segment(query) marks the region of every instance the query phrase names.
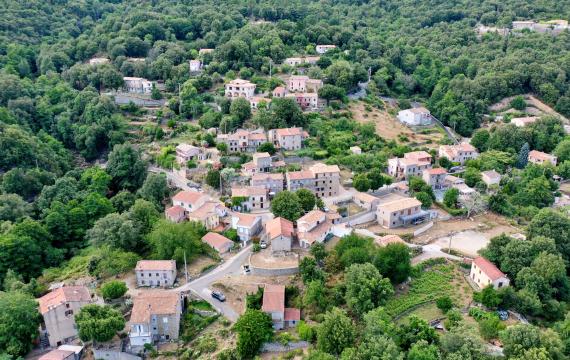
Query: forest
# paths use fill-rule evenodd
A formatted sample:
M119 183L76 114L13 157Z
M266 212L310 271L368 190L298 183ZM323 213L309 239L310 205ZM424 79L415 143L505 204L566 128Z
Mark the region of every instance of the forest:
M312 135L301 155L343 166L354 173L354 187L361 192L376 189L392 181L384 172L387 159L411 151L410 147L375 134L373 125L355 122L342 103L368 79L367 102L376 106L383 97L404 103L423 102L436 117L459 134L470 138L482 156L466 165L465 180L472 187L481 186L480 171L495 169L504 176L501 189L488 198L489 209L527 227L528 242L523 246L506 236L496 236L482 253L516 281L513 289L486 293L483 301L493 309L510 307L537 320L540 326L510 330L501 335L509 359L566 359L570 354L570 318L566 313L570 296L568 280L570 221L567 215L549 209L560 186L551 177L570 178L570 143L559 119L546 116L523 130L513 125L480 129L491 105L507 97L531 93L562 115L570 118L570 31L554 35L525 31L503 35L492 33L477 35L478 25L508 27L516 20L570 19L570 4L566 1L542 0L430 0L288 0L144 0L135 2L119 0L3 0L0 27L0 290L0 359L18 359L30 351L39 319L26 317L35 310L33 298L46 293L48 284L79 272L101 279L129 272L141 258L191 260L203 254L215 256L200 240L207 230L199 223L172 224L162 219L166 199L173 194L164 175L149 172L149 164L173 167L173 147L163 147L159 156L146 154L142 149L164 136L161 126L166 124L173 134L192 133L196 140L215 146L214 138L200 130L217 127L229 133L248 122L269 129L284 126L303 126ZM392 323L393 291L404 280L402 274L421 279L421 267L412 267L402 249L390 249L394 254L377 254L366 240L348 236L331 252L315 250L302 265L301 277L308 290L301 301L320 328L306 327L306 338L318 347L307 359L486 359L482 346L457 321L448 335L439 338L426 324L414 318L406 325ZM319 93L332 110L324 114L305 114L292 102L282 98L252 114L248 102L223 99L223 82L238 77L252 81L259 91L271 91L282 82L269 74L289 56L314 55L316 44L335 44L307 74L326 83ZM152 96L168 102L157 114L157 121L139 136L129 131L129 120L143 111L135 105L118 105L105 93L124 87L123 77L133 76L160 82L164 88ZM558 167L527 165L530 149L557 154ZM411 193L429 207L436 199L418 178L410 182ZM206 47L216 50L204 56L205 72L191 77L187 63ZM224 167L237 169L249 159L243 155L237 164L218 143ZM403 257L399 277L381 258ZM442 201L447 210L461 214L456 194ZM205 183L218 187L221 177L219 171L209 171ZM12 336L18 326L7 314L14 312L16 320L33 325ZM108 63L93 66L87 62L96 56L110 59ZM359 156L347 152L355 144L365 152ZM451 269L441 264L429 264L443 274ZM240 349L242 358L251 358L250 349ZM497 333L499 328L490 319L486 326ZM295 71L282 64L280 71Z

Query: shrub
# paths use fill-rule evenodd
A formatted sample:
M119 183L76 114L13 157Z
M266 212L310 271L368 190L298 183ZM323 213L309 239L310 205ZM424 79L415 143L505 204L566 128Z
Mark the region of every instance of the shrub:
M297 326L297 332L301 340L312 342L315 340L316 333L314 328L303 321L300 321Z
M116 299L122 297L126 293L128 289L124 281L113 280L106 283L101 286L101 294L105 300L111 300Z
M441 297L436 300L436 305L442 312L446 313L453 307L453 303L450 297L448 296L443 296L445 297Z

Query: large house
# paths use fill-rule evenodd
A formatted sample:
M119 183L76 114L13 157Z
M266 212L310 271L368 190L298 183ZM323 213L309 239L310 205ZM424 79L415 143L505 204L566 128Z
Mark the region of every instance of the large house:
M549 163L554 166L556 166L557 162L557 157L540 151L535 150L531 150L533 151L530 151L528 157L528 161L535 164L542 165Z
M234 242L222 235L214 232L209 232L203 236L201 240L217 251L220 254L224 254L228 252L233 248Z
M170 291L147 291L141 293L133 298L133 306L129 323L130 330L129 337L131 346L135 347L139 347L159 341L163 342L177 339L179 335L180 323L180 318L182 311L182 305L179 293Z
M503 272L502 272L492 263L488 260L482 257L478 257L473 260L471 269L470 274L471 279L481 288L492 286L496 289L504 287L510 285L510 281Z
M300 245L303 248L308 248L316 242L322 243L325 242L332 233L333 222L332 221L325 212L318 210L312 210L297 220L297 232Z
M308 133L298 126L293 128L286 128L269 130L268 135L269 141L273 143L276 148L287 150L297 150L301 149L303 145L303 141L308 138Z
M271 99L265 97L259 96L254 96L250 98L249 99L251 109L259 109L261 104L264 103L265 103L266 108L271 102Z
M180 191L172 198L173 206L179 206L185 209L186 212L190 213L198 209L208 201L208 196L200 192L194 191Z
M319 100L317 92L312 93L306 92L295 92L293 93L289 93L285 95L285 97L292 98L299 106L302 110L309 110L313 111L318 110L319 106Z
M283 173L259 173L252 176L250 185L253 186L266 188L270 194L275 194L281 191L283 191L284 187L284 177Z
M262 227L261 217L251 214L237 213L233 213L231 217L231 227L236 230L239 238L242 243L246 244L261 231Z
M299 75L293 75L288 79L287 86L287 91L294 93L298 92L305 93L317 93L319 89L323 86L322 80L318 79L312 79L307 76Z
M286 173L287 190L291 191L295 191L302 188L305 188L311 191L318 197L330 197L339 195L340 181L340 170L337 165L327 165L320 163L316 163L307 170Z
M226 208L220 202L211 200L209 196L203 193L195 191L181 191L172 198L173 206L166 209L165 211L165 215L168 220L178 223L187 219L193 221L198 221L204 224L207 229L213 229L219 226L220 218L226 216Z
M143 78L137 77L123 77L124 85L124 89L130 93L149 94L152 92L153 82Z
M141 260L136 263L135 271L137 283L137 286L142 287L172 287L176 279L177 272L176 263L174 260Z
M431 160L432 158L430 154L424 151L416 151L404 154L404 158L393 158L388 160L388 173L397 179L407 179L411 176L422 176L424 170L432 168Z
M187 214L188 220L192 221L196 221L200 222L209 230L215 229L219 227L221 218L227 216L227 210L225 206L221 203L217 201L207 201L206 203L196 210L192 212Z
M200 160L200 155L203 151L201 149L195 146L188 144L182 143L184 144L179 144L176 148L176 159L179 164L185 164L189 161L194 160Z
M225 85L225 96L229 98L235 98L242 97L248 99L252 98L255 92L256 84L252 83L249 81L241 79L234 79Z
M93 300L89 291L86 286L64 286L54 290L38 299L39 305L39 310L43 318L42 329L42 335L47 337L51 347L56 347L70 342L77 338L78 332L74 317L84 305L92 304Z
M441 145L439 148L439 157L444 157L448 159L452 162L458 163L462 165L469 160L476 159L479 155L475 147L470 144L466 143L462 143L457 145Z
M420 107L416 108L413 108L405 110L399 111L398 116L399 121L405 124L413 126L425 125L429 125L432 121L432 117L430 111L424 107Z
M404 198L385 203L378 206L376 214L378 223L382 226L388 228L393 228L418 223L430 218L430 213L421 209L421 202L415 198Z
M250 211L268 209L270 204L268 196L268 190L264 187L248 186L246 187L236 187L232 188L232 199L238 198L241 199L241 206L242 211Z
M318 54L323 54L330 50L335 49L336 47L336 45L316 45L316 47L315 49Z
M264 232L261 239L271 244L271 250L273 253L282 252L287 252L291 251L291 247L294 234L294 224L289 220L279 217L269 220L264 226Z
M297 325L300 320L300 310L295 308L285 308L285 287L282 285L271 285L267 284L264 288L262 303L262 311L270 315L272 320L274 329L279 330L289 327L293 327Z
M221 142L225 143L228 147L229 152L255 152L260 145L267 142L267 138L263 129L252 130L252 131L242 129L238 129L235 133L231 134L219 134L217 137L217 142Z

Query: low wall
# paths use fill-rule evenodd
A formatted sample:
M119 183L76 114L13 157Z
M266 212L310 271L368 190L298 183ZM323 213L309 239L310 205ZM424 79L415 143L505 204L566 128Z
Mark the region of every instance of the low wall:
M299 270L298 266L285 268L265 268L255 267L251 265L250 266L253 275L264 276L280 276L291 275L295 274L299 272Z
M305 341L298 341L296 342L290 342L286 345L282 345L281 343L277 342L265 343L262 347L261 352L286 352L297 349L303 349L308 347L309 343Z
M417 236L423 233L433 227L434 223L432 222L431 222L413 232L414 236Z
M96 359L97 360L103 359L101 360L142 360L142 358L138 356L123 352L110 350L93 350L95 360Z
M356 214L348 217L342 218L341 218L340 222L343 223L349 223L351 226L358 225L370 222L376 220L376 211L374 210L369 210L369 211L362 213Z

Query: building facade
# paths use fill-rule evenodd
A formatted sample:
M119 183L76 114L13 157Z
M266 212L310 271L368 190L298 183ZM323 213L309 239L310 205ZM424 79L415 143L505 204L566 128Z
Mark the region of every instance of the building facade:
M492 263L488 260L482 257L478 257L473 260L471 269L470 274L471 279L477 284L480 289L484 288L488 286L492 286L496 289L503 288L501 287L509 286L510 281L503 272L502 272Z
M138 287L172 287L176 279L177 272L176 263L174 260L141 260L137 262L135 269L136 278Z
M153 82L143 78L135 77L123 77L124 84L124 88L127 92L132 93L145 94L149 94L152 92Z
M242 97L248 99L252 98L255 92L256 84L252 83L249 81L241 79L234 79L225 85L225 96L229 98L235 98Z
M411 126L430 125L432 122L432 118L431 114L429 110L423 107L413 108L405 110L399 111L398 116L399 121L403 123Z
M156 342L163 342L178 339L180 326L180 318L182 311L182 304L179 292L163 291L146 291L133 298L133 306L129 323L129 338L132 347L139 347Z

